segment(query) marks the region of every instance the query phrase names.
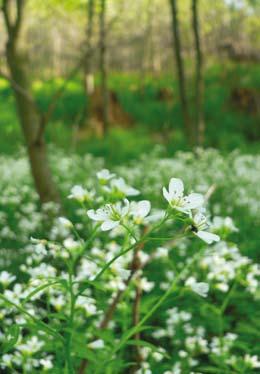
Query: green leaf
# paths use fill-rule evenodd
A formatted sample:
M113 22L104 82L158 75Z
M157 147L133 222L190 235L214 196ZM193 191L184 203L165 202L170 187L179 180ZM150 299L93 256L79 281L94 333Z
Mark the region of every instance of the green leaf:
M223 369L218 369L217 367L211 366L202 366L204 367L199 367L198 370L206 373L211 373L215 374L220 373L218 374L223 374Z
M96 281L90 281L86 280L80 284L79 290L79 294L81 294L87 289L90 287L93 287L101 291L106 292L108 291L102 286L100 282Z
M20 305L15 303L7 298L2 294L0 292L0 299L1 299L6 303L14 307L21 313L32 321L33 321L36 326L43 331L44 331L48 334L53 336L54 337L60 339L63 343L64 339L64 338L47 324L30 313Z
M37 287L31 292L30 292L28 296L23 300L21 305L23 305L27 303L33 296L45 289L53 285L58 284L62 284L63 286L64 281L59 280L57 281L49 282L44 284Z
M87 343L85 340L83 334L82 337L79 337L73 336L72 341L73 352L76 357L83 359L87 359L88 361L97 362L97 354L91 349L87 347Z
M2 348L3 353L6 353L10 351L16 344L19 338L20 334L20 329L18 325L12 325L8 330L6 336L7 334L7 338L4 342Z

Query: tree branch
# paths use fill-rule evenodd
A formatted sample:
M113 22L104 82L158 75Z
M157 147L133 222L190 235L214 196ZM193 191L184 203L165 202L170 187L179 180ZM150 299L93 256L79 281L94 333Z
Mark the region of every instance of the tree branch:
M125 286L123 290L119 290L108 307L100 324L99 329L103 330L107 327L109 323L112 319L115 311L116 311L117 306L121 299L121 298L137 271L142 269L146 266L148 261L150 261L151 258L146 262L136 267L136 251L135 251L132 262L131 267L131 272L128 278L124 281ZM81 362L79 369L78 374L84 374L86 369L88 365L88 361L84 358ZM145 243L141 243L138 248L139 248L139 250L143 249ZM92 339L94 340L97 338L95 337Z
M2 9L4 21L9 35L12 31L12 25L10 20L9 13L8 9L10 4L9 0L3 0Z
M21 28L23 13L24 8L25 4L25 0L16 0L16 17L13 23L11 22L10 11L10 4L11 6L10 0L3 0L2 10L6 27L8 32L9 40L9 41L13 43L17 38Z
M25 4L25 0L16 0L16 5L17 13L15 22L13 28L14 36L16 39L20 31L22 22L23 13Z
M42 116L41 110L40 109L38 105L34 99L30 94L29 92L24 89L17 83L11 77L5 73L0 69L0 77L1 77L8 81L12 87L16 92L18 92L24 96L35 108L40 116Z

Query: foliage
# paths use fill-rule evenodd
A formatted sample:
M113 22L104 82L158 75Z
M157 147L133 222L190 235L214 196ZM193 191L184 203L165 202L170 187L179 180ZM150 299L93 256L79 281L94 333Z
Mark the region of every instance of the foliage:
M167 75L156 78L147 76L141 87L139 76L132 74L111 74L109 85L112 90L117 93L123 110L133 119L133 127L129 131L122 129L112 129L103 143L89 134L76 142L76 146L79 151L84 153L88 151L98 156L102 155L114 162L118 160L126 161L130 158L135 158L141 153L146 151L148 145L152 143L162 143L166 145L170 155L177 150L184 149L187 145L183 135L181 114L178 100L176 82L171 76ZM212 146L228 151L239 148L246 151L249 143L251 150L258 147L259 133L259 113L254 111L254 98L258 100L260 81L259 67L243 65L238 66L226 65L224 70L221 66L215 64L208 69L205 76L206 84L205 107L206 135L206 146ZM83 86L80 80L76 79L67 83L67 88L57 106L47 130L47 140L67 149L75 147L73 140L75 128L88 129L88 122L85 126L83 119L85 107L85 99ZM10 88L5 81L0 80L0 95L3 100L0 101L1 122L1 149L3 153L12 153L20 146L22 138L15 114L13 97ZM46 81L46 82L37 81L33 84L38 103L42 110L46 110L53 94L64 82L61 78ZM239 100L248 104L242 105L240 101L232 101L232 92L237 89L245 89L252 93L252 97L242 96ZM170 96L169 100L159 100L160 94L163 90ZM137 148L131 146L131 140L128 145L128 140L135 139L138 143ZM119 151L119 157L110 150L118 149L124 143L123 149ZM116 123L116 127L122 127L125 123ZM59 137L62 130L63 136Z
M195 153L179 152L173 159L159 157L160 149L126 166L114 166L112 174L102 168L105 161L88 156L66 155L61 151L51 150L51 163L64 200L66 216L51 223L51 212L55 212L55 204L46 204L43 214L39 212L38 202L33 189L26 160L21 154L18 160L2 156L1 164L1 220L3 228L1 232L2 264L3 270L0 274L1 292L1 364L4 371L11 373L22 368L24 372L74 372L83 359L87 359L89 372L120 373L138 362L136 373L208 373L255 373L259 365L259 349L253 342L259 338L259 268L257 264L257 236L259 201L258 191L260 163L259 156L242 155L236 152L225 158L215 150L199 151ZM194 236L205 229L194 217L194 208L198 209L203 194L210 220L210 230L221 237L221 241L211 246ZM132 329L132 310L137 288L141 290L140 322L137 329ZM122 296L106 329L98 328L116 294L122 291ZM176 178L162 196L162 189L172 177L184 179L185 191L194 190L202 195L190 195L187 199L183 197L181 182ZM140 267L127 284L127 279L133 270L133 256L138 248ZM103 230L113 226L113 231L101 231L100 224ZM95 210L105 205L105 211ZM137 361L137 353L141 355L141 361ZM125 183L115 173L125 178Z

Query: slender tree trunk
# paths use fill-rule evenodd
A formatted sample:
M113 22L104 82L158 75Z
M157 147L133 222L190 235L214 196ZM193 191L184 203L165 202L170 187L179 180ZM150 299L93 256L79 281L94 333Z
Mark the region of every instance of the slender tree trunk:
M203 59L201 50L200 35L199 19L198 14L198 8L199 0L192 0L192 24L194 36L196 57L195 83L195 111L196 129L197 141L198 145L202 145L204 141L205 125L204 121L203 102L204 91L203 72Z
M149 45L151 42L152 32L152 28L153 6L153 0L150 0L147 5L146 23L145 28L144 35L142 39L140 58L140 80L139 89L141 94L143 95L147 70L147 67L150 66L150 62L147 58L149 54Z
M109 107L108 109L109 101L109 97L107 81L107 61L106 38L106 0L100 0L101 9L100 10L100 71L101 79L102 101L102 114L103 128L103 132L105 133L107 132L109 117L108 119Z
M15 102L19 120L25 140L31 169L34 182L37 192L42 203L50 201L59 202L59 194L53 181L47 159L46 147L43 134L39 131L41 126L41 119L37 111L36 107L29 98L32 97L31 92L31 87L29 78L30 74L28 64L28 54L19 46L19 39L23 13L25 4L25 0L16 0L16 20L11 22L10 11L10 0L4 0L3 7L3 11L5 23L8 34L8 40L6 46L6 52L7 62L11 75L11 79L19 89L14 89Z
M191 145L193 141L192 126L190 118L189 111L187 96L186 94L184 66L181 51L181 44L179 32L178 12L177 7L176 0L170 0L170 4L172 15L172 21L173 43L173 47L175 55L178 77L179 89L180 101L185 129L186 135L188 140Z
M86 96L88 96L92 94L94 90L94 80L92 72L92 63L90 53L92 47L93 27L93 20L94 12L95 0L90 0L88 1L87 12L87 22L86 39L87 37L86 44L86 51L87 49L84 67L84 84L85 88Z

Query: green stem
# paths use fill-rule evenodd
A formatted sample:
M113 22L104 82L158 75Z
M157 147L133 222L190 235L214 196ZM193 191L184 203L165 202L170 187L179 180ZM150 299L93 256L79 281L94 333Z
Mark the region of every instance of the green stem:
M194 256L191 262L184 267L184 268L175 279L172 283L168 290L159 298L155 304L146 314L137 325L128 332L121 340L117 345L117 347L112 351L111 356L112 356L124 346L125 344L140 328L157 310L164 302L174 291L179 282L185 274L191 267L200 257L203 253L204 251L202 250Z
M223 318L225 311L234 292L236 288L237 284L235 278L234 282L225 298L224 299L222 304L219 310L219 337L221 345L221 349L223 349L224 341L224 336L223 338L224 330L224 323L223 325L224 320Z
M136 242L138 241L138 240L132 230L125 224L121 222L121 226L125 228L128 233L133 237Z
M94 228L89 238L84 244L82 247L82 253L84 253L86 249L87 249L89 245L93 240L95 237L97 233L97 231L100 226L100 224L97 224Z
M147 240L150 234L155 231L162 226L165 221L169 218L169 215L166 213L162 220L156 225L149 230L141 239L137 241L118 254L107 263L96 276L94 279L94 281L98 280L107 269L119 258L129 252L129 251Z
M222 315L223 315L228 305L232 295L233 295L233 294L235 290L237 285L236 280L237 279L235 279L233 284L225 298L220 309L221 316Z
M66 352L67 367L68 371L69 374L73 374L75 372L74 371L71 354L71 344L73 332L74 318L75 306L76 298L74 294L73 287L73 270L74 266L72 260L72 262L68 264L69 280L68 284L69 284L70 305L70 311L68 323L68 332L66 338L65 348Z

